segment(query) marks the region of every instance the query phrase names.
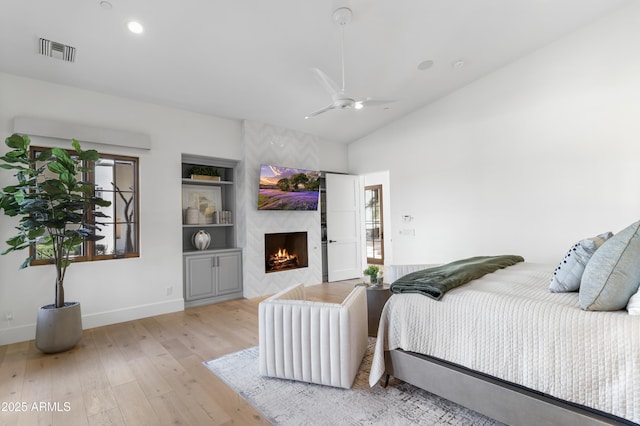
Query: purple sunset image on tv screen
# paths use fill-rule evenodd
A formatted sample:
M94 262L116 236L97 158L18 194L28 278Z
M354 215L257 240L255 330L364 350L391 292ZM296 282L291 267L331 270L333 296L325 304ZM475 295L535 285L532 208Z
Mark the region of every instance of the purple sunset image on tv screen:
M259 187L258 202L258 210L318 210L319 190L321 173L317 171L261 164Z

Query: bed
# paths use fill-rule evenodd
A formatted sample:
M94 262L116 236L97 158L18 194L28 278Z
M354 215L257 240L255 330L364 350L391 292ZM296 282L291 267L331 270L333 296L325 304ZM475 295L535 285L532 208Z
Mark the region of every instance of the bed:
M522 262L494 272L451 290L439 301L417 294L394 294L386 304L381 315L376 346L369 379L371 387L388 379L388 375L413 384L508 424L538 425L543 424L635 424L640 422L640 316L629 315L626 310L607 312L586 311L580 308L578 292L556 293L549 292L549 278L555 266ZM394 267L386 276L387 281L398 277L427 265Z

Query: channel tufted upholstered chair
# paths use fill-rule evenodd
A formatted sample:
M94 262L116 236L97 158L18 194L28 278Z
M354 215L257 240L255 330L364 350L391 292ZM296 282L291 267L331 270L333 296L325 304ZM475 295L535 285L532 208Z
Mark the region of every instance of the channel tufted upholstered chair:
M359 286L354 288L341 304L327 303L304 300L304 285L297 284L266 299L259 304L259 359L261 375L345 388L351 388L367 347L367 308L365 287Z

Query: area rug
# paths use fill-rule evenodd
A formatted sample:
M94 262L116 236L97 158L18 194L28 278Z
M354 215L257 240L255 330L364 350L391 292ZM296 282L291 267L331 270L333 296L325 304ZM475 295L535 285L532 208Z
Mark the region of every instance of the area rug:
M375 339L370 339L368 350L357 374L353 388L349 390L295 381L260 376L258 364L258 347L254 347L206 362L205 365L274 425L474 425L498 425L502 424L478 413L408 384L400 382L384 389L378 385L372 388L368 384L368 375L372 357Z

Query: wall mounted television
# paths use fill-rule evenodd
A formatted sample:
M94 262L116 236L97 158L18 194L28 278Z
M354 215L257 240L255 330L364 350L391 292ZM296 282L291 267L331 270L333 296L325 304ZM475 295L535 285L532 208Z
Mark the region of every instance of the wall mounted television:
M292 211L297 210L301 211L318 210L320 181L321 173L316 171L271 165L266 164L262 164L260 171L258 202L258 210L287 210Z

